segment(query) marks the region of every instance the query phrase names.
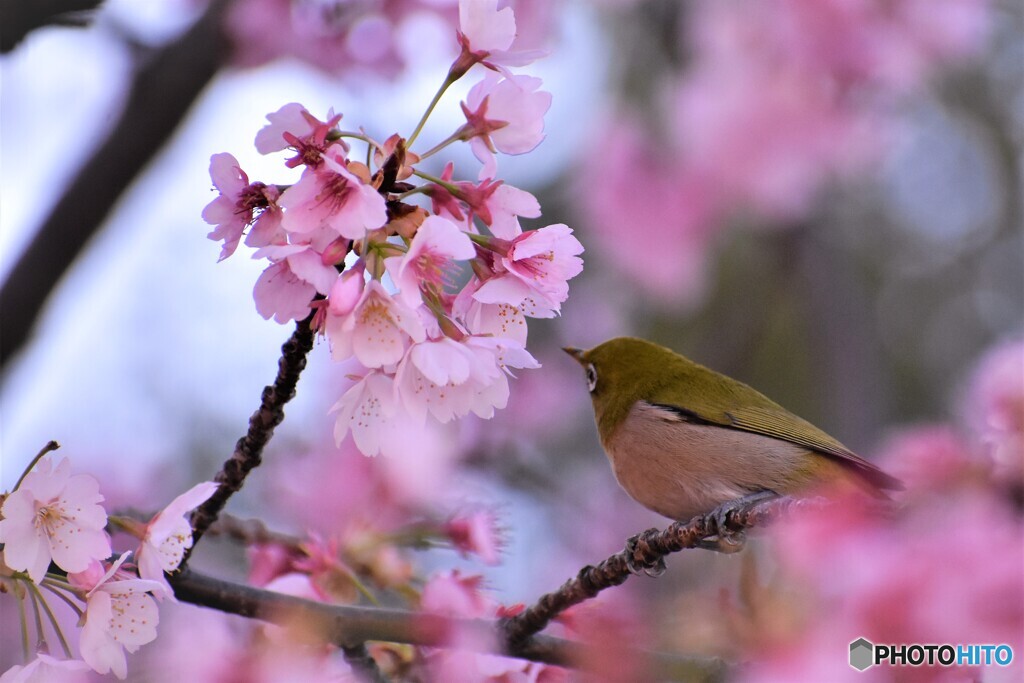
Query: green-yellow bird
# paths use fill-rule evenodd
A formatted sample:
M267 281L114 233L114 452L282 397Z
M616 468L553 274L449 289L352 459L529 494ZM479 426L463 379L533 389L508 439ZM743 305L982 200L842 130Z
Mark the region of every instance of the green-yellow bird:
M600 439L620 485L634 499L651 510L675 520L686 520L730 502L771 496L797 494L820 485L851 486L884 499L883 491L903 488L899 481L849 450L837 440L745 384L700 365L664 347L636 338L615 338L588 350L565 348L585 369Z

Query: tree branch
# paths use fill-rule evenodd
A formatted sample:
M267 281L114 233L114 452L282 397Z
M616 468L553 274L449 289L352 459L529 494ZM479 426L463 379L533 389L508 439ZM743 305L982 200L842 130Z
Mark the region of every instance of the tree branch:
M600 591L624 583L634 572L630 570L631 563L635 571L657 568L666 556L684 549L697 547L703 541L715 535L715 528L712 521L718 511L716 510L684 522L675 522L663 530L649 529L631 540L624 550L607 558L595 567L588 565L554 592L543 595L535 604L516 616L505 620L504 629L508 642L512 644L521 642L546 628L550 621L571 607L596 596ZM794 507L819 506L821 501L810 499L775 498L770 500L749 503L727 514L727 528L739 532L748 528L761 525L782 516Z
M460 619L400 610L325 604L218 579L188 569L169 578L176 596L181 601L284 626L297 620L321 634L325 640L345 649L355 650L368 641L394 642L437 647L450 646L450 635L456 632L471 635L465 642L478 643L495 642L499 645L478 650L556 665L572 667L586 661L595 650L585 644L548 636L533 636L513 644L504 639L500 622L494 621ZM647 662L660 679L708 682L724 680L725 666L721 659L688 657L632 650L627 656Z
M237 441L233 454L224 464L213 480L221 485L212 496L191 514L193 545L186 553L180 566L184 567L197 542L215 521L231 496L240 490L248 473L261 463L263 450L276 428L284 418L284 405L294 397L299 377L306 364L306 357L313 345L314 333L310 326L313 316L312 312L307 318L296 323L296 328L289 340L283 345L278 372L273 384L264 388L260 406L250 418L247 434Z
M69 25L83 25L100 4L103 0L4 0L0 5L0 14L4 19L0 35L0 53L7 53L14 49L27 34L36 29L52 24Z
M226 0L215 0L204 15L178 40L159 51L135 74L126 104L118 120L112 124L107 138L80 170L55 205L9 273L0 290L0 318L3 322L3 335L0 339L0 367L4 367L27 340L38 315L52 291L93 234L99 230L115 202L174 132L195 99L216 73L229 46L219 29ZM32 6L33 0L20 0L17 5Z

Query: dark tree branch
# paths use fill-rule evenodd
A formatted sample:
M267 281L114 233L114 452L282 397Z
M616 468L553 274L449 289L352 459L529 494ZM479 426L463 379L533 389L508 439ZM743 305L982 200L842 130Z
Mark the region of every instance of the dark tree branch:
M102 0L1 0L0 5L0 15L4 19L0 24L0 53L7 53L14 49L27 34L36 29L49 25L83 25L87 16L101 4Z
M630 564L637 570L656 569L666 556L684 549L693 548L716 533L713 521L717 511L713 511L686 522L675 522L663 530L649 529L638 536L622 551L605 559L596 566L587 566L555 591L544 595L532 606L504 622L506 637L513 644L521 642L546 628L550 621L569 608L596 596L600 591L624 583L632 574ZM821 503L814 499L802 500L787 498L776 498L771 500L749 503L727 515L727 525L731 530L740 532L747 528L762 525L784 514L793 507L817 506Z
M325 604L209 577L188 569L170 578L176 597L184 602L281 625L299 622L319 633L325 640L345 649L356 649L369 640L439 647L448 646L453 632L479 636L465 641L475 643L498 642L498 646L481 650L550 664L571 667L586 661L593 652L592 648L580 643L547 636L533 636L513 644L503 639L500 623L495 621L458 619L399 610ZM648 663L660 680L711 682L724 680L725 664L718 659L676 656L634 650L625 655Z
M109 135L69 185L10 272L0 291L0 318L3 322L3 334L0 340L0 367L4 367L25 342L47 298L92 235L98 231L116 201L173 133L195 99L216 73L228 49L227 40L221 35L220 24L226 0L214 0L207 11L188 32L156 54L135 74L126 105L119 118L111 127ZM15 4L27 7L37 4L37 0L21 0ZM5 10L2 24L6 26L9 16Z
M221 485L212 496L192 513L191 520L193 540L193 547L215 521L230 497L240 490L248 473L261 463L263 450L276 428L284 418L284 405L294 397L299 377L306 364L306 357L313 345L314 333L310 325L313 316L312 312L307 318L296 323L296 328L289 340L283 345L278 372L273 384L264 388L260 406L250 418L247 434L237 441L233 454L224 464L213 480ZM186 564L192 549L185 553L182 566Z

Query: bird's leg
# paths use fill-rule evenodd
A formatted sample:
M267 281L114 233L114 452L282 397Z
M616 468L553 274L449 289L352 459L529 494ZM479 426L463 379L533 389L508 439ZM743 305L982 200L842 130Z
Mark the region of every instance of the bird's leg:
M642 573L655 578L662 575L668 570L663 556L659 556L652 566L645 566L637 564L635 557L643 533L632 536L628 539L625 547L627 568L631 574L636 575ZM654 529L649 529L646 533L657 530Z
M744 531L733 532L727 528L727 517L738 510L752 504L778 497L778 493L768 490L764 490L749 494L733 500L727 501L710 513L708 518L715 535L713 539L704 539L699 543L698 547L728 554L740 551L745 544L746 536Z

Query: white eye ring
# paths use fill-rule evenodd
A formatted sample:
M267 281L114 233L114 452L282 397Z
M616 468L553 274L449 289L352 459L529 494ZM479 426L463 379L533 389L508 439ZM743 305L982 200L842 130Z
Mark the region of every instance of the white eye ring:
M592 364L588 364L586 367L586 375L588 386L589 391L592 392L596 389L597 383L597 372L595 366Z

